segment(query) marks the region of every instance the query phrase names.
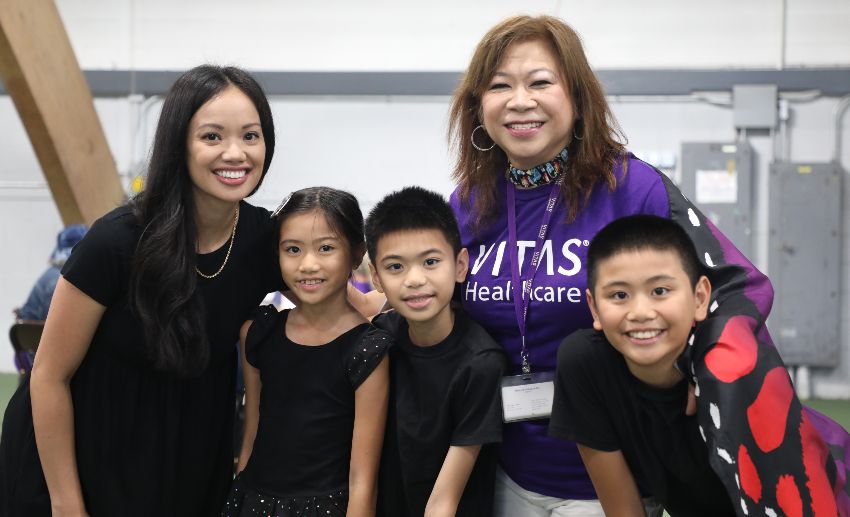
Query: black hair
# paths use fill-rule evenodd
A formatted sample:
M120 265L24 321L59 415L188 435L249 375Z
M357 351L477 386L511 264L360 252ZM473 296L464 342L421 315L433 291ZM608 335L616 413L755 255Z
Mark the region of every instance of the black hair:
M197 281L195 270L197 234L192 182L187 167L187 136L191 119L201 106L230 86L236 87L250 99L258 112L265 146L265 158L259 187L270 165L274 151L275 137L271 110L262 88L250 74L238 68L203 65L187 71L177 78L164 100L155 135L148 168L145 189L128 203L143 230L134 255L130 277L129 302L143 329L147 351L156 369L184 376L197 375L207 367L210 353L206 332L205 312L200 300L194 297Z
M587 284L592 293L596 284L598 267L601 262L619 253L651 249L659 251L673 251L679 256L682 267L690 281L691 287L695 288L699 279L704 273L693 242L683 228L673 220L651 215L634 215L615 220L598 232L591 242L587 256Z
M366 238L368 253L371 261L375 264L378 241L386 235L397 231L414 230L439 230L453 249L455 256L461 251L462 247L458 223L450 206L440 194L418 187L407 187L386 196L371 210L366 223Z
M318 211L322 213L330 227L347 242L349 255L352 260L352 269L360 264L363 259L364 233L364 223L362 214L356 197L348 192L328 187L312 187L296 191L287 199L275 213L275 221L279 236L281 226L286 219L293 215Z

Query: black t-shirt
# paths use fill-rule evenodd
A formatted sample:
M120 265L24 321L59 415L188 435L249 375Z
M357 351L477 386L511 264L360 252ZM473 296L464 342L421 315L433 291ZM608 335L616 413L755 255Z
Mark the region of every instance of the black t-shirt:
M501 417L500 382L505 366L504 352L481 327L457 309L453 330L443 342L429 347L417 347L410 342L407 322L394 311L380 315L373 320L374 325L389 331L395 338L396 344L390 350L390 401L379 482L378 514L389 517L422 516L424 510L450 446L483 445L458 507L457 516L491 516L496 459L494 444L501 441L502 425Z
M687 379L671 388L656 388L643 383L631 374L622 355L610 345L601 332L586 329L574 332L562 342L558 352L554 402L549 431L552 436L569 439L591 448L604 451L621 450L642 494L652 496L674 517L692 516L718 517L735 515L729 496L708 462L708 450L700 433L696 416L684 415L687 398Z
M259 492L277 497L317 496L348 489L349 472L355 409L355 391L369 376L379 364L392 340L389 334L366 323L355 327L328 343L316 346L307 346L295 343L286 336L285 330L289 309L278 313L273 306L263 306L255 317L246 338L246 356L249 363L260 370L262 386L260 398L260 420L250 459L241 477Z
M86 354L71 381L77 466L87 509L91 515L151 516L156 515L206 516L219 514L232 477L236 350L239 328L268 292L280 288L282 284L273 245L275 229L266 210L242 202L237 230L230 257L220 275L212 279L198 278L194 296L202 301L205 311L206 333L210 342L210 359L207 368L196 377L182 378L154 370L147 355L141 326L129 308L127 296L132 260L142 228L126 205L116 209L98 220L74 250L62 272L65 279L106 308ZM50 505L33 436L28 382L18 389L7 409L0 451L0 499L24 508L22 515L50 515ZM201 271L216 271L225 259L229 242L218 250L196 257Z

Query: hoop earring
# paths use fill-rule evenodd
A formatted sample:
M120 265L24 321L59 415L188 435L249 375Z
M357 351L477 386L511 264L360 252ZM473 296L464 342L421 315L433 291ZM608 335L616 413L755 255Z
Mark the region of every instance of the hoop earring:
M575 139L580 141L583 140L583 137L578 135L576 132L576 128L577 124L575 124L573 128L573 135Z
M493 144L488 148L484 148L480 147L475 143L474 139L474 135L477 130L483 129L483 125L479 125L475 128L474 128L470 136L471 145L477 150L483 152L487 152L493 149L496 144L494 140ZM486 128L484 131L486 135Z

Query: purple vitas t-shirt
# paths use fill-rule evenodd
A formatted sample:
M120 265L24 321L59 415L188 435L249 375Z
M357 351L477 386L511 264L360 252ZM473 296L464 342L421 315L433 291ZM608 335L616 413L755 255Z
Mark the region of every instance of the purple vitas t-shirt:
M649 214L668 217L669 209L667 193L658 172L644 162L631 158L625 177L620 166L614 170L619 183L612 193L603 182L596 185L587 204L572 223L565 223L566 208L561 200L553 214L535 278L526 323L526 343L533 371L555 371L558 345L576 329L592 327L592 318L585 299L586 279L585 263L588 243L598 231L614 219L634 214ZM463 245L469 249L470 271L462 292L462 302L468 314L486 329L507 352L510 374L520 374L520 335L513 302L508 232L506 184L503 180L497 194L498 206L504 207L494 223L474 231L477 214L460 205L456 191L451 197L451 204L459 221ZM564 499L595 499L596 495L574 443L548 436L548 419L505 425L501 454L502 467L514 481L527 490ZM544 186L536 189L516 191L517 243L521 278L525 281L551 188Z

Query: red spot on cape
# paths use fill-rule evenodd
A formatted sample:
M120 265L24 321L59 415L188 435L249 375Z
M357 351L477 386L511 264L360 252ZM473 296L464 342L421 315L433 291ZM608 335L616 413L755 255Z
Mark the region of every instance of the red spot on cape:
M762 484L757 470L745 446L741 445L738 451L738 457L739 475L742 491L757 503L760 501L762 494Z
M837 516L838 512L834 495L825 468L826 461L830 458L825 444L805 412L803 412L800 426L803 460L806 475L808 479L807 484L812 500L812 510L815 517Z
M782 367L776 367L766 374L763 383L756 399L747 409L747 416L749 425L756 443L761 450L766 453L775 449L781 445L785 436L789 409L793 398L793 390L789 380L787 371Z
M779 507L787 517L803 517L803 506L799 490L793 477L789 475L784 475L779 478L776 489L776 496Z
M758 346L753 333L756 324L754 319L746 316L734 316L728 320L717 342L711 350L706 354L705 361L709 370L715 377L724 382L730 383L735 381L754 370L757 360Z

